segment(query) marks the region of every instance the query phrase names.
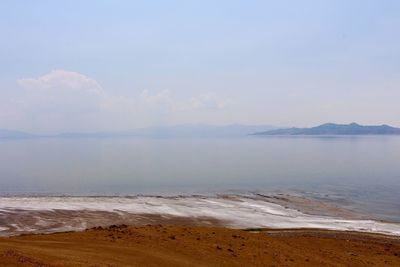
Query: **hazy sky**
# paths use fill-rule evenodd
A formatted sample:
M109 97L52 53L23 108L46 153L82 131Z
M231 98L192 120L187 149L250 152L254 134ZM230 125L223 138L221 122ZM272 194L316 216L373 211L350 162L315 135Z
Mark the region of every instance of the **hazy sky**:
M232 123L308 126L326 122L400 125L400 0L307 1L220 1L113 1L30 1L2 0L0 4L0 127L38 132L117 130L153 125L165 125L187 123L227 124Z

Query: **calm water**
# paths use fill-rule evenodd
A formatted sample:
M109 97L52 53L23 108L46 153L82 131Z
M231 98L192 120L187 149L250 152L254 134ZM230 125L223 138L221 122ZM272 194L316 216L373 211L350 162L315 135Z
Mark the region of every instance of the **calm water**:
M295 192L371 214L376 218L396 221L400 221L400 153L400 137L380 136L360 137L256 137L204 139L60 139L0 140L0 195L66 194L71 195L118 195L141 194L181 194L231 192L237 193L254 192Z

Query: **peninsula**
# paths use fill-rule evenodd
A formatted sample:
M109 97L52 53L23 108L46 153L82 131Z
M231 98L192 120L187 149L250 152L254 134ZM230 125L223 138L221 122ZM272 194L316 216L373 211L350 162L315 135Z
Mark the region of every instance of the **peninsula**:
M285 128L267 131L259 132L254 133L253 135L400 135L400 128L392 127L388 125L370 126L360 125L356 123L346 124L341 124L327 123L319 126L308 128L294 128L296 127L289 128Z

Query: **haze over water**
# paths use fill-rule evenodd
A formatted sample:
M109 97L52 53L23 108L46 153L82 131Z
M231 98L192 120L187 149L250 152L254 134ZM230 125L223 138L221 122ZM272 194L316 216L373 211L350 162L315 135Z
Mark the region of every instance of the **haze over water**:
M0 217L0 236L85 230L94 226L155 224L187 220L206 225L242 228L272 228L283 229L306 228L369 232L400 236L400 89L400 22L399 17L400 1L226 1L91 1L1 1L0 6Z
M2 140L0 144L0 192L2 196L41 195L116 195L120 196L142 194L159 195L237 193L241 194L277 192L299 194L329 202L361 212L370 214L374 218L400 222L400 163L400 138L395 136L267 137L247 137L234 138L162 138L46 139Z

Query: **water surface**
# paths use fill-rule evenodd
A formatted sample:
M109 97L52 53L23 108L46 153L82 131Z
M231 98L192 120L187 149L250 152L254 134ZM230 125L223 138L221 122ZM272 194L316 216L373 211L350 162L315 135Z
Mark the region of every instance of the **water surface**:
M158 195L231 193L242 194L249 192L290 192L330 202L359 211L368 213L374 218L392 221L400 221L400 154L400 138L393 136L335 136L330 137L263 137L182 139L164 138L155 139L147 138L95 139L46 139L0 140L0 194L4 196L17 195L115 195L120 196L142 194Z

